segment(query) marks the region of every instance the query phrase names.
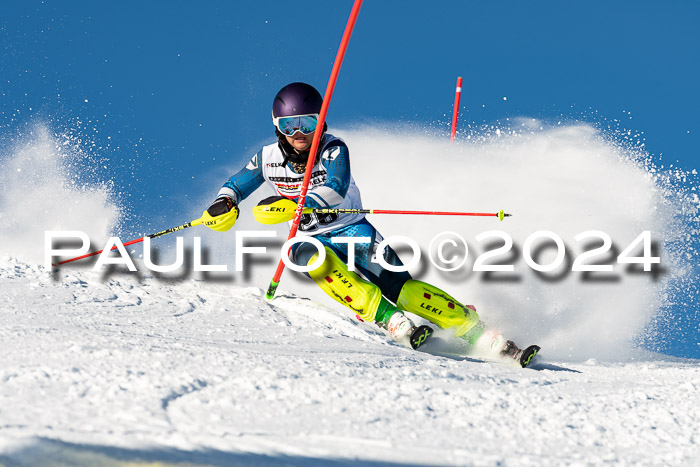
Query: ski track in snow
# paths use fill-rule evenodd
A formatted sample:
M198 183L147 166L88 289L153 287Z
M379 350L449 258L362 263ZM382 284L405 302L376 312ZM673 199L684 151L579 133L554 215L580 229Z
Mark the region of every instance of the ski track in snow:
M0 261L0 351L0 465L118 465L139 461L217 465L341 465L347 462L467 465L548 465L577 464L696 465L700 455L700 369L696 361L649 355L634 361L601 364L549 361L545 354L533 369L520 369L471 359L437 356L451 345L438 339L426 346L428 352L415 352L390 341L380 330L312 301L282 291L272 303L263 299L261 290L190 280L174 282L116 274L105 278L93 272L65 269L54 278L48 270L4 256Z

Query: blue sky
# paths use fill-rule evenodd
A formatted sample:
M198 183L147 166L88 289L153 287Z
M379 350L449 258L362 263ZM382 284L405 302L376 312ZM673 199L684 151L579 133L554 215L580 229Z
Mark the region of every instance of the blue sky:
M154 2L31 1L4 1L0 24L0 126L14 129L29 119L40 117L65 126L76 120L100 132L92 135L115 165L135 158L161 174L165 188L212 163L245 157L272 132L269 117L271 99L282 84L296 80L310 81L323 92L352 1L310 1L294 6L277 1L237 2ZM420 2L367 0L363 6L339 80L329 115L330 124L377 120L404 121L448 129L456 76L463 76L462 122L488 123L511 116L528 116L548 120L621 121L625 129L643 131L647 150L688 168L695 167L700 131L700 52L697 46L700 3L676 1L662 7L657 2L457 1Z
M83 139L95 141L95 153L108 158L102 178L114 180L119 191L132 192L129 202L136 232L159 230L164 226L141 224L148 213L177 210L179 204L206 191L214 194L219 187L199 184L199 175L220 166L222 182L233 162L249 158L261 142L272 139L271 100L281 85L297 80L311 82L323 92L351 6L352 0L310 0L300 3L260 0L253 2L122 1L118 2L5 0L0 17L0 143L35 121L45 121L58 132L73 128ZM660 2L462 1L417 2L392 0L365 0L336 88L328 119L330 125L372 121L413 123L448 133L456 76L464 76L461 125L489 123L523 115L549 121L583 121L641 131L648 152L687 169L697 168L700 139L700 28L700 3L693 1Z

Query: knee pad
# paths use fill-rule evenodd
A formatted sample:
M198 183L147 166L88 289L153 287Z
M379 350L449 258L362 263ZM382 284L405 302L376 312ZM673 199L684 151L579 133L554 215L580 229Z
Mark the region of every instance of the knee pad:
M378 286L359 277L356 273L349 271L347 266L329 247L325 246L326 254L326 259L323 265L316 269L308 272L309 276L320 286L322 290L338 302L353 310L361 319L371 322L375 320L377 310L382 299L381 291ZM318 258L318 252L309 259L309 264L313 263Z
M455 336L463 336L479 324L479 317L474 307L470 306L465 306L440 289L424 282L409 279L404 285L398 297L397 305L400 309L408 311L430 321L443 328L452 330Z

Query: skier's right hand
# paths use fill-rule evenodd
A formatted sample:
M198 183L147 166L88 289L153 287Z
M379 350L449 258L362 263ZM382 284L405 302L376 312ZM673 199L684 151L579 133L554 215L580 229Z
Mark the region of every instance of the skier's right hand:
M213 230L222 232L231 229L237 220L239 213L239 209L235 201L231 198L227 196L223 196L218 198L212 203L208 209L203 212L202 219L204 225Z

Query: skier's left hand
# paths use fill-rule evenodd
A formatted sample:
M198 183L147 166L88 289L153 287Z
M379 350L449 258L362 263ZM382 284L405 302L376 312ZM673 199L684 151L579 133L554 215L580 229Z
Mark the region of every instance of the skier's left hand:
M291 221L294 217L297 206L297 202L282 196L272 196L261 201L253 209L254 216L258 222L265 224L274 224Z

